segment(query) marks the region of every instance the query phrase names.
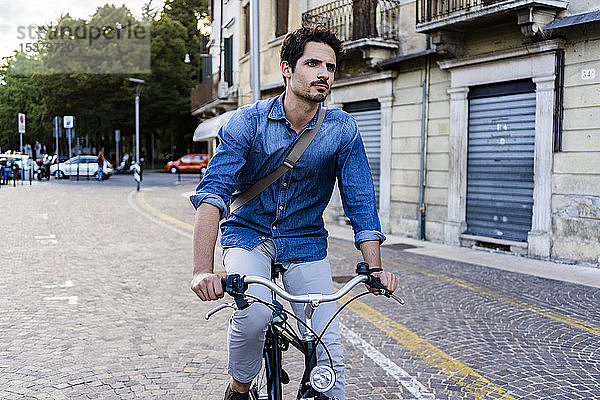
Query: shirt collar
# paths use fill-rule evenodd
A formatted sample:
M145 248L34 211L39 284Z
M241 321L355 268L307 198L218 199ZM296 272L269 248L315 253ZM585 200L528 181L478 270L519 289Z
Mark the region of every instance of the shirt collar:
M285 95L285 91L282 94L275 98L275 100L272 106L268 116L269 119L278 120L287 120L284 109L283 104L284 99ZM305 128L306 129L312 129L316 125L318 118L319 113L323 104L319 103L319 107L316 114L313 118Z

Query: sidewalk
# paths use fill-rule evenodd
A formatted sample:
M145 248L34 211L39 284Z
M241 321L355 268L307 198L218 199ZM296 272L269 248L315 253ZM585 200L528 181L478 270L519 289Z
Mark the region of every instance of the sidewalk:
M403 243L417 247L405 251L419 254L462 262L474 264L551 279L585 285L600 288L600 268L587 267L574 265L561 264L552 262L529 259L524 257L483 250L476 250L464 247L457 247L403 237L389 234L384 245ZM329 224L326 227L331 237L350 241L354 240L352 228Z

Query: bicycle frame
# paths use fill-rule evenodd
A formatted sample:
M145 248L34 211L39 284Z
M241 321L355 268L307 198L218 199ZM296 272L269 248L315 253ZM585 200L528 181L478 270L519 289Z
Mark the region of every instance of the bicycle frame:
M305 366L302 379L298 390L297 399L301 399L308 398L316 400L329 400L329 398L323 394L315 391L310 384L310 373L317 365L317 358L316 353L317 339L310 332L303 338L301 343L297 343L284 336L285 329L282 323L277 321L275 314L273 321L268 325L263 353L267 383L267 390L268 400L283 400L282 389L282 384L289 384L289 378L282 368L282 352L288 350L290 342L304 354L305 362ZM313 308L312 304L305 304L306 323L310 327ZM276 297L273 293L273 301L276 301Z

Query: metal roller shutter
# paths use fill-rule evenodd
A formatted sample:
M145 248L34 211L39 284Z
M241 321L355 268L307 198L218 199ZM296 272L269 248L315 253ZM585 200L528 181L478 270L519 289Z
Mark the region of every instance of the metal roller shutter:
M367 156L373 179L378 204L379 202L379 181L380 173L381 119L381 114L378 102L368 101L369 102L352 103L345 106L344 109L347 111L356 119ZM364 110L358 111L361 108L372 108L376 105L377 109Z
M466 208L467 232L476 235L518 241L527 241L527 233L531 230L533 199L536 96L531 83L526 82L522 85L511 84L512 88L503 87L493 88L488 87L480 91L475 90L469 100L467 203ZM527 91L523 93L513 92Z

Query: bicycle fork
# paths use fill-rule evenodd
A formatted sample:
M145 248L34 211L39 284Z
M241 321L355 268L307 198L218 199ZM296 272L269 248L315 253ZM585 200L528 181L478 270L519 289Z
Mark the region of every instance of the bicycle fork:
M268 331L266 336L264 358L267 379L268 395L270 400L282 400L282 384L281 373L282 353L279 336L274 331L272 326L268 326Z

